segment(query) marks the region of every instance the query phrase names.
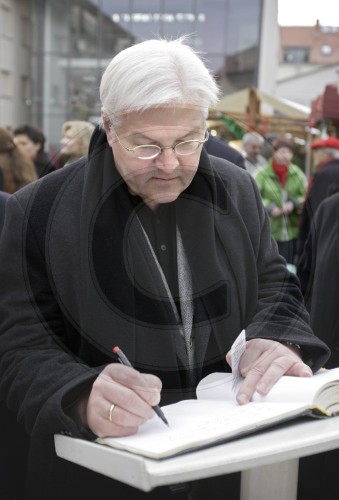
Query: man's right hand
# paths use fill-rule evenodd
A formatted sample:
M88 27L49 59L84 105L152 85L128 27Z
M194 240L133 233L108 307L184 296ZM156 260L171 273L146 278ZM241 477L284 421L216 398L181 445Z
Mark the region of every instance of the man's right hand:
M148 374L143 374L132 368L114 362L106 366L96 379L89 394L77 403L76 407L72 412L72 417L81 414L82 424L88 427L97 437L112 436L124 436L136 433L139 426L154 416L154 410L151 408L159 403L162 384L158 377Z

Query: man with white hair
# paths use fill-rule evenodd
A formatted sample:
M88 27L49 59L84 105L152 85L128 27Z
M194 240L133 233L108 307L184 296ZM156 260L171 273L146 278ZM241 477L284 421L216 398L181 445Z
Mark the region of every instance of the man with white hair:
M258 171L262 167L267 164L267 160L265 158L261 153L262 147L264 143L264 139L259 133L255 132L248 132L243 136L242 141L243 148L242 153L245 159L245 165L246 169L251 175L255 175Z
M309 376L324 364L330 353L325 344L312 334L296 277L288 271L271 235L268 217L253 179L244 169L206 153L208 109L218 101L218 87L206 66L184 40L148 40L123 50L111 60L101 80L102 126L94 131L87 156L45 177L10 198L0 251L0 396L31 434L26 499L42 500L116 498L171 500L205 498L237 497L228 485L214 489L219 480L157 488L149 494L69 463L55 456L53 435L60 432L86 439L107 436L125 436L137 433L140 426L155 415L152 407L195 397L196 384L210 372L231 370L231 346L242 330L246 331L245 349L239 364L243 379L236 396L239 404L247 404L255 391L266 395L281 376ZM111 349L119 345L135 367L120 365Z

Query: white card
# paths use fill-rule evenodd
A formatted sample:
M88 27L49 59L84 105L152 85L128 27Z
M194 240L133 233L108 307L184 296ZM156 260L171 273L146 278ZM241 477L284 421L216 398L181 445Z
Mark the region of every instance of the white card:
M246 348L246 339L245 330L242 330L232 345L231 349L232 365L232 373L233 377L232 388L235 393L239 385L243 379L239 366L241 357L244 352Z

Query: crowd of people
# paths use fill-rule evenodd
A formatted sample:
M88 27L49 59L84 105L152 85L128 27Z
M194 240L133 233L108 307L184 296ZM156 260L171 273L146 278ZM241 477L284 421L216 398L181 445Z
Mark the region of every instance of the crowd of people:
M25 124L12 130L0 127L0 223L2 228L0 243L0 410L11 425L19 425L28 445L19 462L14 455L7 479L8 500L88 499L98 494L116 497L189 500L229 498L239 498L239 476L233 474L212 481L207 479L145 493L55 457L53 434L60 432L86 439L134 434L153 414L153 407L193 397L200 378L214 371L231 371L231 347L241 330L246 330L246 349L239 363L243 379L237 394L238 404L248 404L255 390L265 396L282 375L309 377L320 368L338 366L339 348L337 301L338 264L337 243L339 156L339 140L333 137L312 144L317 169L309 183L302 169L293 163L294 144L274 135L268 144L255 130L245 133L241 153L209 133L206 125L209 107L216 104L221 94L212 75L184 38L174 40L146 40L116 54L103 73L100 88L102 122L96 126L76 120L63 123L59 163L45 151L46 137L38 127ZM112 352L112 346L120 344L136 369L117 364ZM0 463L11 465L8 450L3 446ZM328 293L332 298L326 302L326 329L321 311ZM12 445L13 434L1 440ZM332 256L323 267L328 250Z
M95 127L92 123L80 120L71 120L63 123L60 133L60 147L56 154L52 156L45 150L46 136L38 126L30 124L22 124L13 129L4 126L0 126L0 190L12 194L19 189L36 180L75 160L87 155L90 139Z

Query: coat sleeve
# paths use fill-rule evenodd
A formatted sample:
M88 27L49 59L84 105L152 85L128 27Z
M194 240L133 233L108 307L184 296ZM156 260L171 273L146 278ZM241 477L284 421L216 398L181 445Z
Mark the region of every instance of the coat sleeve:
M94 379L98 372L82 363L64 344L64 327L62 317L48 281L43 253L34 236L29 230L29 222L25 215L28 210L17 201L16 196L12 196L7 207L8 215L1 239L0 251L0 399L4 400L9 408L17 414L18 421L23 424L28 432L33 435L42 435L65 431L75 436L91 436L87 430L79 427L64 411ZM36 293L43 297L46 316L42 316L41 311L35 304ZM29 285L34 282L34 289Z

